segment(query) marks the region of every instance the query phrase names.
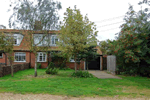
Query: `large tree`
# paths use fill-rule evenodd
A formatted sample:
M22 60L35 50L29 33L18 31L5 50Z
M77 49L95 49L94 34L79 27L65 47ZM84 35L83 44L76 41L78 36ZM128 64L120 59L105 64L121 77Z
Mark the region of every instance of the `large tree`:
M59 36L60 42L58 44L61 51L62 49L62 52L66 53L74 58L75 64L75 72L77 68L76 61L77 63L77 57L78 53L82 51L86 51L85 47L86 48L92 45L97 45L97 40L96 38L97 34L96 27L93 22L89 21L88 17L87 16L83 17L79 9L75 8L77 7L75 5L74 9L68 8L67 9L64 15L65 15L63 22L63 25L62 23L61 28Z
M124 19L125 21L126 22L122 25L121 26L121 31L119 36L115 43L117 44L114 46L116 55L117 57L117 62L120 67L119 68L123 71L128 74L143 74L148 75L149 72L150 74L150 68L149 66L145 67L140 66L140 63L143 61L145 61L145 64L150 64L150 51L150 44L149 46L150 39L149 41L150 34L149 27L150 23L148 19L149 19L149 16L145 11L141 10L137 12L135 12L132 6L130 6L128 11Z
M61 4L60 2L56 2L52 0L37 0L33 2L32 2L28 0L19 0L19 2L15 2L11 3L11 7L13 7L13 13L10 17L9 22L10 29L12 27L15 29L30 30L25 32L28 34L25 38L26 38L26 41L30 42L28 46L30 50L31 53L32 51L35 55L35 78L37 75L37 53L39 50L46 51L49 49L50 40L48 37L48 32L51 30L57 30L58 28L58 23L59 17L57 12L61 9ZM37 35L38 36L34 35L33 37L33 33L37 32L35 31L39 31L44 34L43 35L42 38L40 38L38 42L34 39L38 39L40 37ZM45 46L42 47L38 47L39 43L40 45L41 43Z

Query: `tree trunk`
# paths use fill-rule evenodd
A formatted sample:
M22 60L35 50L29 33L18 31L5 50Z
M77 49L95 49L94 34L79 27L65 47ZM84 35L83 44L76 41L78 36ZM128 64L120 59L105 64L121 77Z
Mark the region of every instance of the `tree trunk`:
M13 78L13 67L11 63L11 75Z
M12 61L10 57L9 59L9 63L11 67L11 75L13 78L13 70Z
M75 74L77 72L77 68L76 59L76 55L74 59L75 61Z
M34 69L35 67L35 72L34 76L37 77L37 56L35 56L35 65Z
M88 70L88 61L87 63L87 72Z

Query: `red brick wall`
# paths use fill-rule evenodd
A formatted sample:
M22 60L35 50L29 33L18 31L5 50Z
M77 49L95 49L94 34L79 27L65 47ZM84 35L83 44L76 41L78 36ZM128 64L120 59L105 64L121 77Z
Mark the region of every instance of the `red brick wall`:
M0 63L5 63L5 54L3 52L3 58L0 58Z
M69 68L74 69L75 63L73 62L67 62L66 64ZM80 69L84 70L84 61L81 61L80 64L77 64L77 69L82 68Z
M30 63L31 64L31 68L34 68L35 64L35 57L34 53L31 53L31 63L30 60L30 52L28 51L26 51L26 62L13 62L13 64L17 64ZM37 63L41 63L41 68L46 68L48 65L48 60L47 58L47 62L39 62ZM72 62L67 62L66 64L69 68L74 69L74 64L76 63ZM80 69L78 68L84 69L84 61L81 61L80 64L77 64L77 69ZM5 63L5 56L3 53L3 58L0 58L0 63ZM7 65L9 65L9 62L7 58ZM51 58L49 58L49 61L51 61ZM23 51L22 50L22 52L23 52ZM15 52L14 51L14 53L15 53ZM13 53L13 55L14 55L14 54Z

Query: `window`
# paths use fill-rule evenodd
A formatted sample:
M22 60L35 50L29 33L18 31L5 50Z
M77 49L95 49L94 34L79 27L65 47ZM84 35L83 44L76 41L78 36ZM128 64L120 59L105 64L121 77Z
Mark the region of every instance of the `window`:
M52 45L56 45L56 42L58 42L58 39L56 35L52 35L51 38L51 43Z
M74 59L74 57L70 57L70 62L75 62ZM77 60L75 61L79 62L81 61Z
M7 36L6 40L12 42L11 39L13 39L14 46L15 45L17 45L17 36L12 36L14 37L8 36Z
M3 53L0 53L0 58L3 58Z
M40 34L36 34L34 35L34 44L38 46L45 46L45 45L48 45L48 37L47 36L44 36ZM43 39L43 40L42 39ZM42 41L41 41L42 40Z
M45 54L47 53L42 52L38 52L37 58L37 62L46 62L47 55Z
M26 62L26 53L21 52L17 52L16 54L15 52L15 62Z
M17 45L17 36L14 36L14 44Z

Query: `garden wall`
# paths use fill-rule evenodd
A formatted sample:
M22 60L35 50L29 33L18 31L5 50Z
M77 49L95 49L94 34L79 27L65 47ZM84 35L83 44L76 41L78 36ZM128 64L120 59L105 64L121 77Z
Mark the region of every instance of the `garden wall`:
M25 63L23 64L19 64L13 65L13 72L17 72L22 70L29 69L29 63ZM11 74L11 66L6 66L4 65L0 67L0 77L2 77L6 75Z

